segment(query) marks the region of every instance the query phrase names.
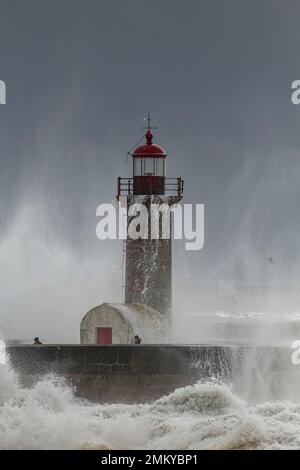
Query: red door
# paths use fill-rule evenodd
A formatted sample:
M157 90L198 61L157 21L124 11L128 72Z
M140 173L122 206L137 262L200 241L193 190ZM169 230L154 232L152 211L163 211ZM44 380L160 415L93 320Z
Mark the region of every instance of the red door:
M112 328L108 327L99 327L101 328L97 328L97 344L112 344Z

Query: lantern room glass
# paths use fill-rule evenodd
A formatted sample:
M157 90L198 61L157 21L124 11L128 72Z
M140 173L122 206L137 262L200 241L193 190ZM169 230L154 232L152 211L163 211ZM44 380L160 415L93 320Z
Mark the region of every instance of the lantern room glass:
M165 165L164 158L156 158L155 160L156 162L155 175L158 176L165 176Z
M142 174L142 158L135 157L133 160L133 175L136 176L141 176Z
M155 159L147 157L149 158L144 158L144 175L147 176L153 176L154 174L154 160Z
M153 157L134 157L133 162L133 176L156 176L165 177L165 158L156 157L152 158Z

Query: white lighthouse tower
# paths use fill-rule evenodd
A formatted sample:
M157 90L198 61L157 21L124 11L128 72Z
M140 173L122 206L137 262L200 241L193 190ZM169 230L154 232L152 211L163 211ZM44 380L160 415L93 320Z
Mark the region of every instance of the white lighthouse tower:
M182 199L183 187L183 181L181 177L173 178L166 178L166 166L167 154L163 148L153 142L153 128L151 124L152 121L148 113L145 141L142 145L137 146L130 154L132 158L132 175L128 177L118 177L117 199L126 198L128 213L131 214L130 208L137 205L142 205L147 208L147 218L148 236L133 238L128 234L125 244L125 292L123 304L106 303L94 308L87 313L81 323L81 343L103 344L126 343L131 342L135 334L141 336L143 341L154 343L163 341L166 330L170 323L172 304L172 243L171 216L169 220L169 237L164 237L162 229L162 212L158 222L159 230L159 235L152 239L151 229L153 213L150 207L171 207ZM127 227L132 222L132 216L128 215L127 220Z
M151 205L171 207L181 201L183 189L183 179L179 178L166 178L166 169L167 154L163 148L153 142L153 136L150 116L148 115L148 124L144 143L136 148L132 154L132 163L133 173L131 178L118 178L118 197L127 195L127 204L130 213L130 206L137 204L143 204L148 210L148 221L147 225L149 229L148 237L135 239L128 236L126 243L125 281L125 303L129 304L136 303L144 304L166 315L170 316L172 301L172 268L171 217L169 235L168 239L163 237L162 228L162 210L159 231L159 238L152 239L151 229Z

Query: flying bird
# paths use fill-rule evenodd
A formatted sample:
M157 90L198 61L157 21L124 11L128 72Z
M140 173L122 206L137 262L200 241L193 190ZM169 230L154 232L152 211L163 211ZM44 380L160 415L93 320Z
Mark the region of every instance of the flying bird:
M269 257L265 259L270 262L272 265L273 263L273 258L272 257Z

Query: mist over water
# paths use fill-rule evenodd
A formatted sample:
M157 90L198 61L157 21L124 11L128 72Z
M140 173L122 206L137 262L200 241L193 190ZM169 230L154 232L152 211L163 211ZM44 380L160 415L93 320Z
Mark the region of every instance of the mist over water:
M47 212L40 207L28 204L24 207L0 242L0 276L2 280L0 302L0 332L7 339L19 339L31 342L34 337L38 336L45 342L60 342L79 343L79 326L84 313L90 308L106 300L119 301L121 294L121 273L118 269L121 259L121 253L99 249L97 256L87 255L83 256L79 250L68 249L65 244L53 238L53 230L47 216ZM57 326L62 322L63 328Z

